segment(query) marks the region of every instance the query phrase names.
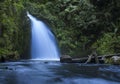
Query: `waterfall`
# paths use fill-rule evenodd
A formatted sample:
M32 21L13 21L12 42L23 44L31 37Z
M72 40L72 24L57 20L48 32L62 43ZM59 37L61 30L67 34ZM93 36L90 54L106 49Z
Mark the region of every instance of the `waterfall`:
M51 31L47 25L45 25L42 21L38 20L30 14L27 12L27 15L31 21L31 34L32 32L31 37L31 59L42 60L59 60L60 55L59 50L57 46L56 39L54 35Z

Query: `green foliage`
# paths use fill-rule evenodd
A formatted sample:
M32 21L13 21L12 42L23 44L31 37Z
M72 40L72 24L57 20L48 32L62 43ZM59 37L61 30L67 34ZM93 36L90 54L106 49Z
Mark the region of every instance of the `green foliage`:
M106 64L114 64L114 60L111 58L107 59L105 61Z
M26 48L28 45L29 44L27 40L29 40L28 31L29 33L28 29L27 31L24 30L27 30L23 28L26 26L27 28L26 24L27 26L27 23L23 24L25 23L22 23L26 21L26 18L23 18L26 16L22 16L23 14L24 9L24 5L23 5L22 1L10 0L5 0L4 2L0 2L1 6L2 10L1 8L0 15L0 21L1 19L0 28L1 32L0 37L0 56L4 56L4 55L6 56L10 54L11 53L15 53L17 52L19 56L24 53L27 48ZM24 37L26 37L27 36L26 40ZM24 46L25 45L27 46Z
M112 47L112 43L113 45L114 38L113 34L109 33L105 34L102 38L101 36L101 39L97 40L97 41L93 46L93 47L97 47L97 49L98 53L103 54L107 54L114 53L114 49Z
M39 19L43 20L48 26L50 26L56 36L57 37L59 46L61 50L62 54L68 54L74 56L82 56L88 54L88 53L91 49L91 48L95 47L99 53L99 54L118 53L120 52L120 9L120 2L117 0L6 0L2 1L0 1L0 51L0 55L2 55L17 52L19 56L20 55L25 55L25 53L29 51L30 47L30 22L26 16L26 12L28 11L33 15Z
M4 56L8 53L10 52L6 49L1 48L0 51L0 57L3 56Z

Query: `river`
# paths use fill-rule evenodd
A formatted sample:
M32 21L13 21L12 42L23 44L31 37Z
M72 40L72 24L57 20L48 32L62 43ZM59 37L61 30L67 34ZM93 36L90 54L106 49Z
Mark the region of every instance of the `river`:
M110 65L92 64L88 64L70 63L61 63L56 61L52 62L50 61L46 62L42 61L36 61L24 60L22 61L16 62L12 62L0 63L0 84L120 84L120 66L118 65Z

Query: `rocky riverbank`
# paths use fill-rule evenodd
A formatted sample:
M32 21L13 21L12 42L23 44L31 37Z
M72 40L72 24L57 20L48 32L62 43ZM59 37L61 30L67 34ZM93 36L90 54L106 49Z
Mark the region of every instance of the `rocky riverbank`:
M112 54L110 55L96 56L90 55L87 57L76 58L72 58L72 57L68 55L64 55L60 57L60 62L63 63L88 63L86 64L93 63L98 63L102 64L106 63L109 64L114 64L119 65L120 63L120 54Z

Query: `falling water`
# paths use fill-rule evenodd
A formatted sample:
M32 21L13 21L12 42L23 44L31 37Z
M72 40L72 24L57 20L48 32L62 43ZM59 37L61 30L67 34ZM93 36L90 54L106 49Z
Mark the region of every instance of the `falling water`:
M32 59L43 60L59 60L59 54L60 56L56 41L55 37L48 27L48 26L45 25L42 21L38 20L27 12L27 16L30 18L31 22L32 37L31 42L31 57Z

